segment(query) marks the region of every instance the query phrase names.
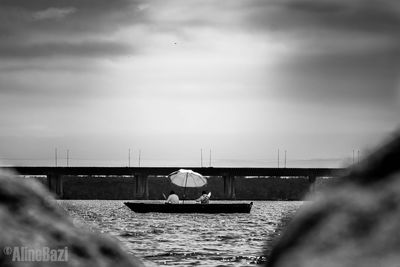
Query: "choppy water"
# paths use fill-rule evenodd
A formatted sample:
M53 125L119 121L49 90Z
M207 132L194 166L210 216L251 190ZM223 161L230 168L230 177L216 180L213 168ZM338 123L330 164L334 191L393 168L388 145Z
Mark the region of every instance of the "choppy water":
M267 253L271 248L272 241L281 231L287 219L291 217L303 202L270 201L255 201L250 214L167 214L155 213L139 214L131 211L122 203L125 201L89 200L58 200L59 204L71 215L77 225L84 225L93 230L109 234L122 242L122 246L129 252L137 256L148 266L170 265L181 266L195 265L200 266L246 266L259 264L265 262ZM281 219L285 220L281 224Z

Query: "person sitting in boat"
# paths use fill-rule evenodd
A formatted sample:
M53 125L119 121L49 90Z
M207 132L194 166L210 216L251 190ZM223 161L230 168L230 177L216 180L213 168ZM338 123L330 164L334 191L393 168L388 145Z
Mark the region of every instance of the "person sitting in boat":
M199 202L202 204L209 204L209 200L210 198L209 193L208 195L206 191L202 191L202 195L197 199L194 201Z
M166 204L179 204L179 198L177 194L175 194L175 193L172 189L166 201Z

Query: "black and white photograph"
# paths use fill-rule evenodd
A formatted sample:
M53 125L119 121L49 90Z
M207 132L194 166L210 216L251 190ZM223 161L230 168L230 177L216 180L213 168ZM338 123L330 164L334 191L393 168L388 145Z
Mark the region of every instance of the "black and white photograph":
M23 0L0 0L0 266L15 267L30 266L102 266L106 267L129 266L208 266L229 267L252 266L281 267L400 267L400 2L393 0Z

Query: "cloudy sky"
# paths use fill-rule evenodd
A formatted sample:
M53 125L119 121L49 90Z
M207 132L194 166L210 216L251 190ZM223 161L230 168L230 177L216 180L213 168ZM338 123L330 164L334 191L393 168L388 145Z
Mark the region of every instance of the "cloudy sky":
M124 0L0 0L0 159L4 164L25 165L54 165L55 147L58 152L58 165L65 165L66 149L70 150L70 165L101 165L124 166L128 165L128 149L131 148L132 166L137 166L138 152L140 148L142 165L200 165L200 150L203 149L203 165L209 165L209 149L212 149L212 166L277 166L277 153L280 149L281 167L287 150L287 167L341 167L351 162L353 149L363 155L400 126L400 4L395 0L318 0L241 0L219 1L152 0L148 1Z

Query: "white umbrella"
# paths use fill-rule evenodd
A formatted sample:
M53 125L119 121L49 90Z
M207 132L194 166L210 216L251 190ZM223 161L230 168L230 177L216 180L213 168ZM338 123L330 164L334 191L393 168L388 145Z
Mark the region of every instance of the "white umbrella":
M207 184L207 180L205 177L198 173L191 170L180 169L180 170L174 172L168 175L168 176L172 183L178 186L183 187L185 188L184 193L185 196L187 186L188 187L201 187Z
M183 187L201 187L207 184L207 180L205 177L198 173L191 170L180 169L180 170L174 172L168 175L168 176L172 183L173 183L178 186Z

